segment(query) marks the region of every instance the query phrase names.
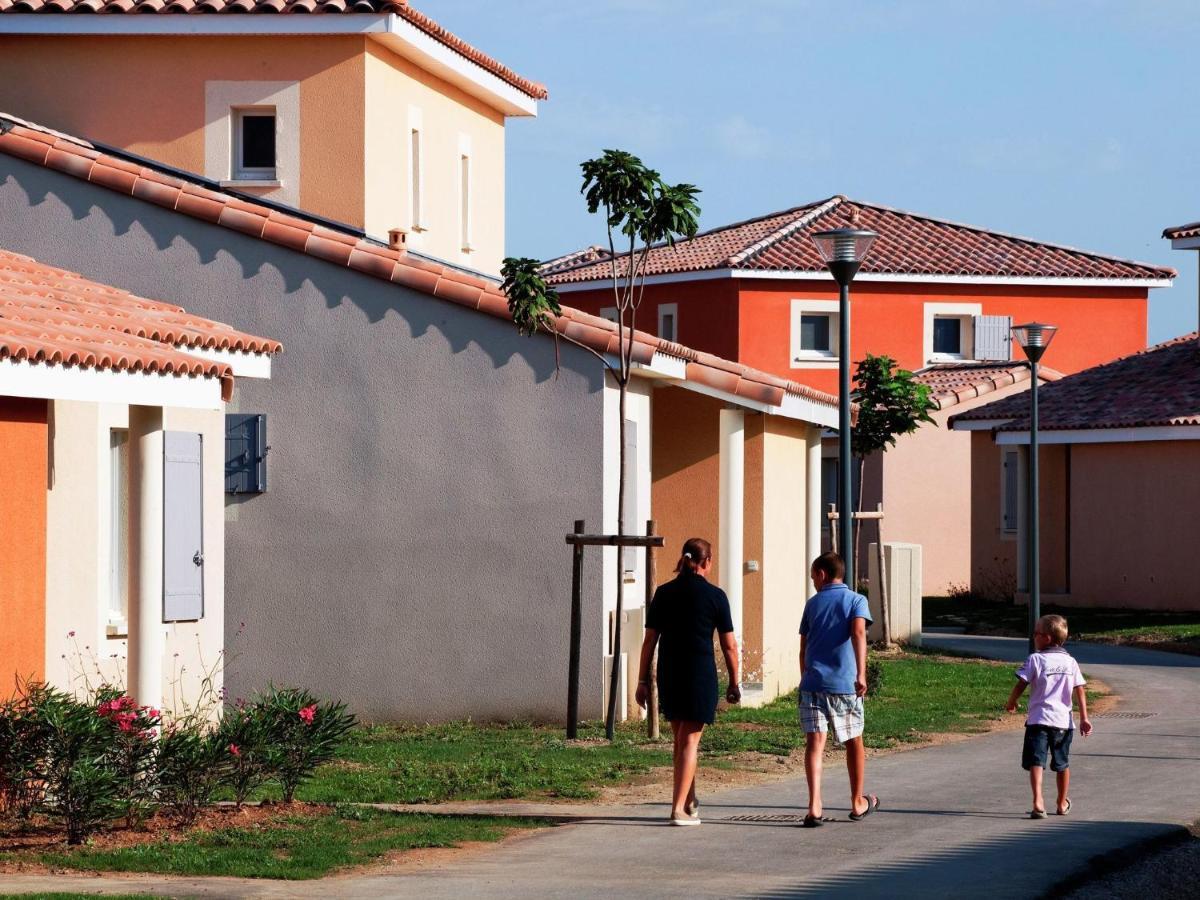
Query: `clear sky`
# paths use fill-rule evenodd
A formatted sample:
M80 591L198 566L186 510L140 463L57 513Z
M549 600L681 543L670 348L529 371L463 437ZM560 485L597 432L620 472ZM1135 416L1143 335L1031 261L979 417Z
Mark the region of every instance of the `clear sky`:
M1194 329L1197 321L1197 253L1171 250L1162 228L1200 219L1200 83L1194 62L1200 43L1200 3L1188 0L697 0L414 0L414 5L519 72L549 85L537 119L509 120L507 150L507 252L544 258L604 240L601 220L587 215L579 191L579 162L610 146L635 152L669 179L699 185L705 229L836 194L1099 252L1173 266L1181 272L1173 288L1150 291L1150 341L1155 342Z

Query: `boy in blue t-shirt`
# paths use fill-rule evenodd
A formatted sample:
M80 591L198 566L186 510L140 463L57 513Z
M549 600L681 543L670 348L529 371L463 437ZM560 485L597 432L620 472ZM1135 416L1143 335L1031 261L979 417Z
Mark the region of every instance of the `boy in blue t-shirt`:
M812 562L811 575L817 593L806 602L801 623L800 665L802 674L799 702L800 721L806 735L805 768L809 791L809 808L802 827L817 827L824 823L821 786L823 756L827 728L833 732L836 741L845 746L851 791L851 821L860 821L880 806L878 796L864 794L865 763L863 698L867 689L866 660L866 625L872 621L866 597L849 589L843 582L846 565L836 553L825 553Z

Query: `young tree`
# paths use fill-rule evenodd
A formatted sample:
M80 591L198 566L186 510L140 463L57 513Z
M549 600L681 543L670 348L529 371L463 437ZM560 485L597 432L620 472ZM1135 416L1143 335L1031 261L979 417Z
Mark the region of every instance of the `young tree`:
M886 452L888 448L895 445L897 436L914 432L922 423L934 421L929 414L937 405L931 400L929 387L916 381L912 372L896 367L896 361L890 357L868 354L855 368L855 400L858 406L858 419L852 431L852 452L858 461L859 487L858 512L862 513L863 483L867 458L877 452ZM854 523L854 572L862 571L858 565L861 527L861 520ZM881 608L884 645L891 644L889 614L885 604Z
M657 245L673 246L676 239L693 237L698 228L698 188L689 184L668 185L657 171L647 167L638 157L620 150L605 150L600 157L582 162L583 193L589 213L603 212L607 233L613 302L617 312L618 351L616 361L588 347L599 359L617 387L619 396L618 443L617 536L625 536L625 453L627 393L632 371L633 336L644 293L646 264L651 248ZM546 284L539 271L539 261L526 258L506 258L502 271L509 309L516 327L527 336L542 330L561 338L553 321L561 312L556 291ZM624 548L617 546L614 658L620 659ZM605 719L607 736L613 739L619 666L613 664Z

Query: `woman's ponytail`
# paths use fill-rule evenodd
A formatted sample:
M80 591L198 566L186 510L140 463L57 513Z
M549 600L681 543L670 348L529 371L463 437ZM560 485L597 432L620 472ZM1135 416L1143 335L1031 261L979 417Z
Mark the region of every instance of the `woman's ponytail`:
M690 572L695 574L711 557L711 543L703 538L689 538L684 545L678 562L675 568L676 573Z

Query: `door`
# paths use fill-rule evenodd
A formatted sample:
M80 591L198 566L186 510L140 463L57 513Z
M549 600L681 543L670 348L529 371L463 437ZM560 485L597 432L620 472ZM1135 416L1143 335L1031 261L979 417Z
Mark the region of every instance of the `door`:
M201 433L164 432L163 520L163 622L198 620L204 616L203 577L204 572L202 504L203 472L203 446Z

